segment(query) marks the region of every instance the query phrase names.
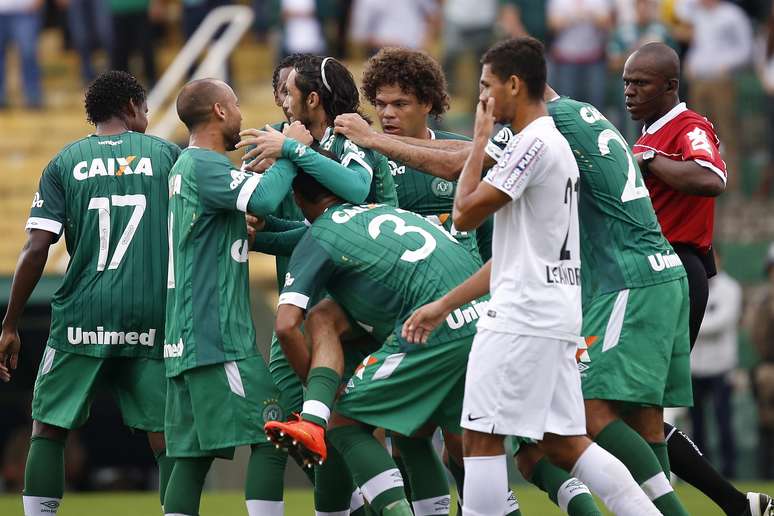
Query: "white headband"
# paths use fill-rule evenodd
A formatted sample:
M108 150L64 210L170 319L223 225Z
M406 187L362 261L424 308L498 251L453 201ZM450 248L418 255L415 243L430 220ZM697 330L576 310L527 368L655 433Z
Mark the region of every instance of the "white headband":
M325 73L325 66L327 62L327 61L332 59L331 57L327 57L322 60L321 67L321 73L322 81L327 90L332 93L332 90L327 81Z

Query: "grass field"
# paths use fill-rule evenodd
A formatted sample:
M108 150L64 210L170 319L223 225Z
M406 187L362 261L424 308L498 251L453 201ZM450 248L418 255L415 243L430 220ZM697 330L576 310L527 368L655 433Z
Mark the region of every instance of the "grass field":
M158 499L154 494L112 493L108 494L67 494L57 516L154 516L160 514ZM202 516L245 516L246 512L241 494L237 492L208 492L203 497L201 511ZM550 516L563 514L548 499L544 494L532 486L518 485L516 491L524 516ZM696 516L724 515L714 504L693 488L680 483L676 488L690 514ZM288 490L285 499L285 516L308 516L313 514L313 503L312 490ZM0 516L22 516L21 498L17 496L4 495L0 497ZM760 491L770 493L774 493L774 483L740 483L738 487L744 491Z

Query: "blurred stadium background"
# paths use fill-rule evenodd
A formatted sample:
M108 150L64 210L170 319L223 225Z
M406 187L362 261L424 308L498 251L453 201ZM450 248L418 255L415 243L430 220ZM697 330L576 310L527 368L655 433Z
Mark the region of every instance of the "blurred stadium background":
M774 259L769 247L774 238L774 137L774 8L765 0L507 0L253 0L231 17L237 23L253 17L225 62L217 61L207 74L225 76L239 94L245 127L260 127L281 118L272 96L271 75L275 62L288 52L305 51L337 56L347 63L357 79L367 56L384 45L424 48L445 65L453 100L451 110L437 125L470 134L477 89L479 53L500 37L531 34L545 41L550 55L549 81L561 93L595 103L617 125L632 144L639 130L624 113L620 73L625 57L644 42L660 39L674 45L684 58L683 98L716 123L730 169L729 189L718 201L716 241L726 272L741 285L743 296L731 323L732 362L709 365L706 373L730 388L731 455L714 422L726 415L709 406L705 413L706 438L701 443L712 461L735 479L771 479L774 472L774 281L766 272ZM152 106L150 131L184 144L186 136L181 125L162 127L163 112L188 74L188 64L180 64L181 76L163 78L203 18L227 0L0 0L0 67L0 150L0 303L6 303L16 259L25 239L24 224L42 168L63 145L90 132L83 113L83 89L94 73L112 67L128 68L151 90L170 79L171 95ZM12 495L21 491L30 424L29 409L35 373L46 340L50 314L48 302L68 261L63 243L54 248L45 275L28 306L23 322L21 366L13 382L0 388L0 493L0 514L17 514L20 506ZM90 423L71 435L67 455L68 491L154 489L155 465L144 438L121 427L119 413L106 394L95 402ZM273 258L255 254L250 258L255 321L262 349L268 348L276 293ZM209 480L211 489L240 489L243 469L239 457L232 463L219 462ZM218 505L240 507L237 494L204 500L205 513L232 514ZM61 514L88 514L75 503L91 504L94 499L68 496ZM147 513L131 507L132 498L116 497L114 515ZM308 507L309 492L294 492L288 507ZM289 486L306 486L295 466L289 468ZM135 500L155 512L155 498L150 494ZM689 413L674 414L685 428L691 429ZM718 16L727 21L715 34ZM713 514L709 509L696 509L695 514ZM529 498L543 499L525 488Z

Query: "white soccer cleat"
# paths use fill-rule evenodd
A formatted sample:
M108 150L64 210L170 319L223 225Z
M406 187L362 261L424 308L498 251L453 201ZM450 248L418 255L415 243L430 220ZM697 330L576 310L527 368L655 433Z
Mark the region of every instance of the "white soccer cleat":
M766 494L753 492L748 492L746 496L749 504L748 511L745 515L756 516L774 516L774 500Z

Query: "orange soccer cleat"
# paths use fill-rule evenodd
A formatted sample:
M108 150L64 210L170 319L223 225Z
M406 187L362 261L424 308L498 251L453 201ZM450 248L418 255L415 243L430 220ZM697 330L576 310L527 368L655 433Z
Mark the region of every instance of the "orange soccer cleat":
M301 457L303 464L311 468L315 463L320 465L327 459L327 447L325 441L325 429L319 425L302 419L300 415L294 414L297 420L285 422L277 421L269 421L263 426L268 439L278 447L284 447L291 455Z

